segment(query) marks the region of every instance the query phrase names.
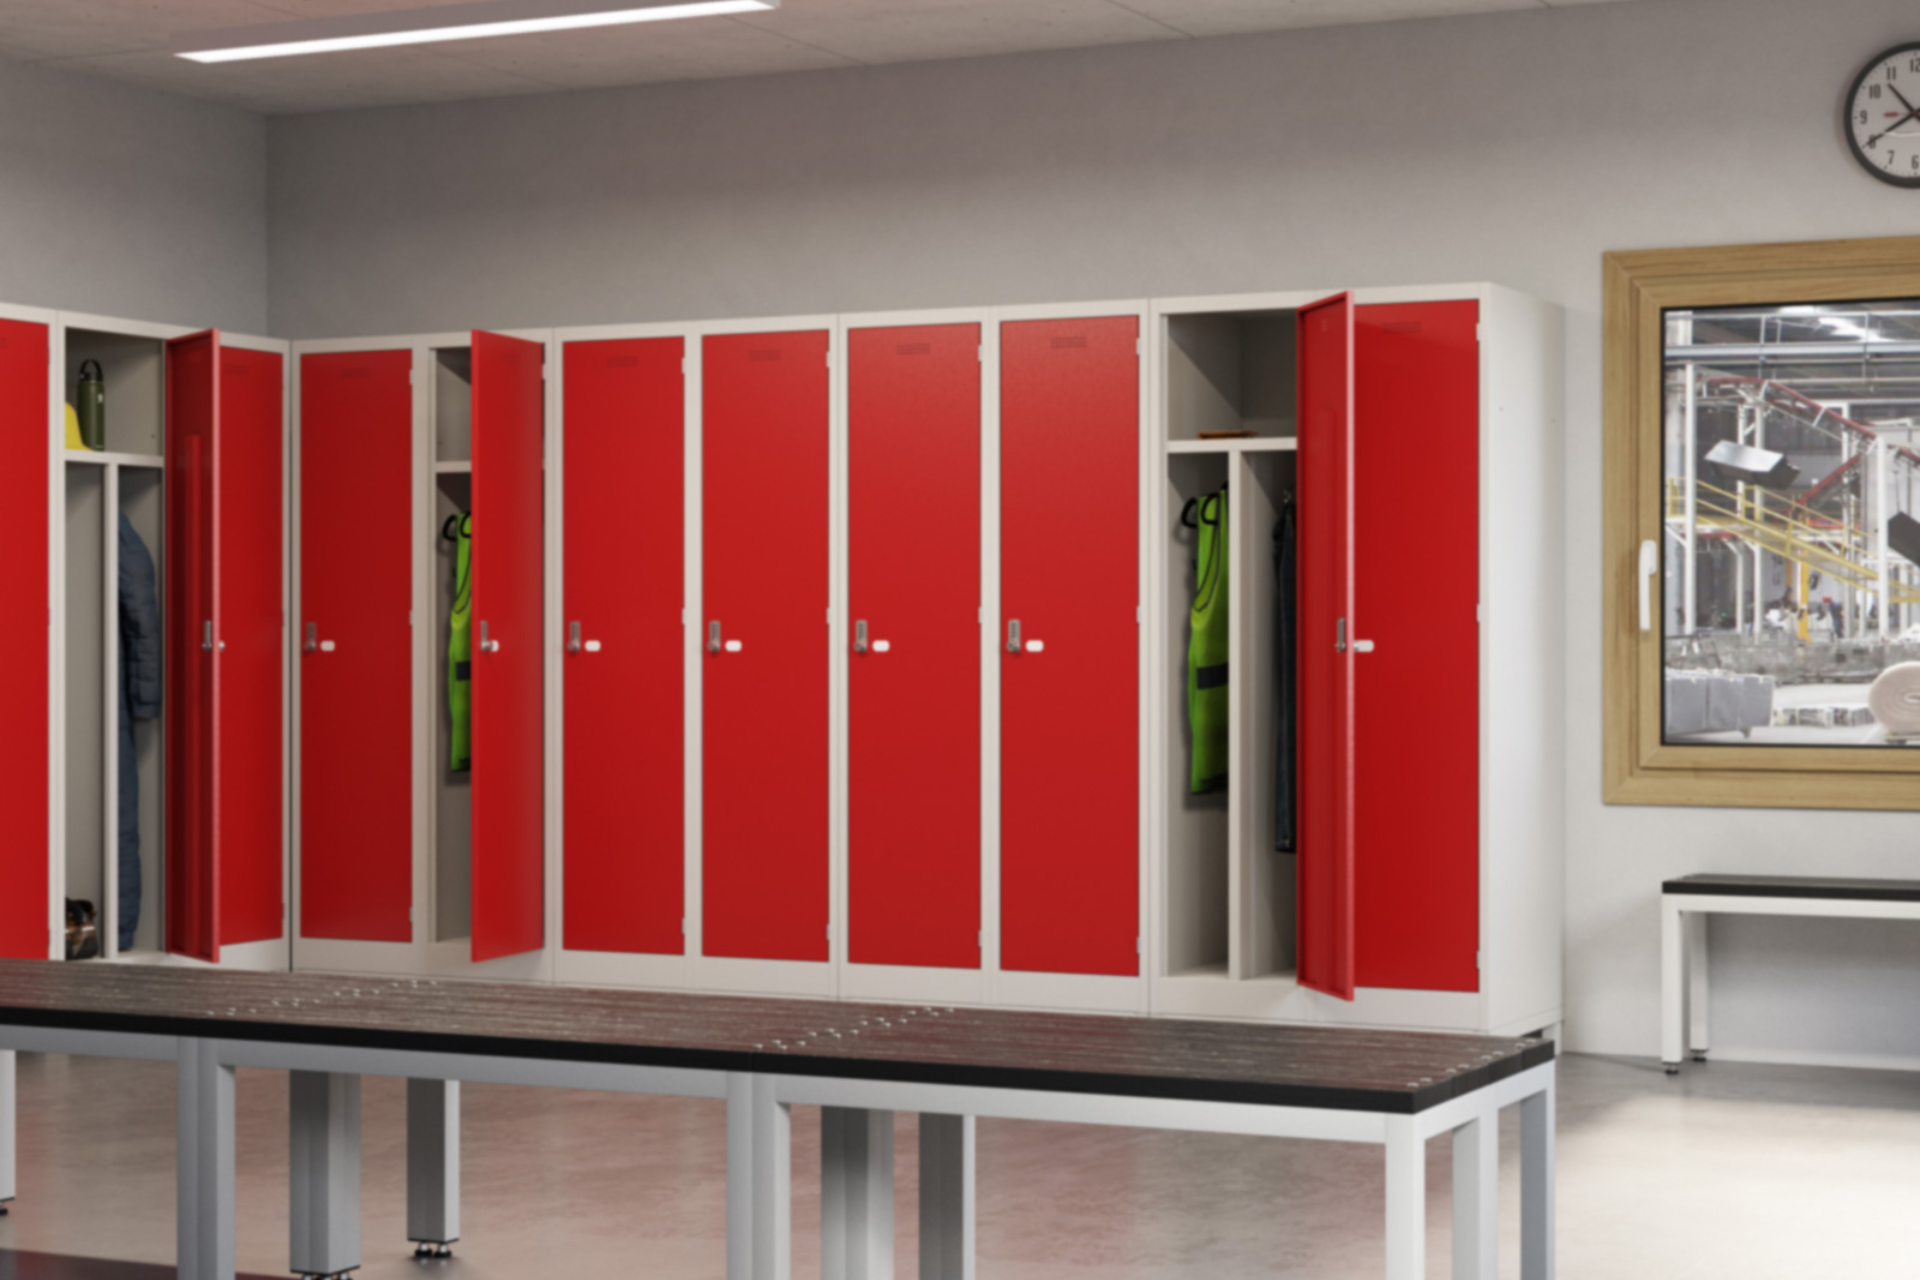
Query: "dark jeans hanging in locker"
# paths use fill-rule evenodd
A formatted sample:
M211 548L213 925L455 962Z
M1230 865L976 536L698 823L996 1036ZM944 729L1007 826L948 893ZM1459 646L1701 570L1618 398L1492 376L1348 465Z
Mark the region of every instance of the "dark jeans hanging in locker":
M1273 555L1277 583L1275 643L1277 722L1274 787L1274 849L1289 854L1295 850L1294 801L1296 758L1295 728L1296 662L1296 528L1294 499L1290 493L1285 498L1273 531Z
M120 643L120 691L118 713L118 946L122 951L133 947L143 899L139 813L140 795L134 720L155 720L160 710L162 678L159 620L155 566L147 546L138 536L125 512L120 514L118 535L118 592Z

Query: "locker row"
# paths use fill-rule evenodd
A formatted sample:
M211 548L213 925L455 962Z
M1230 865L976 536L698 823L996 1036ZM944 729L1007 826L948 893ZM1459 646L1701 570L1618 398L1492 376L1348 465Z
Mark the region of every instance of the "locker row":
M15 633L0 665L48 726L50 769L21 746L9 796L48 816L3 836L25 890L0 911L0 951L58 956L67 901L94 902L106 959L1492 1029L1558 1020L1557 786L1523 764L1556 721L1554 618L1532 599L1545 548L1514 546L1482 494L1490 479L1544 491L1557 459L1557 313L1501 289L1424 290L285 343L4 309L10 543L47 549L0 583L6 599L50 602L46 649ZM1186 702L1193 559L1186 500L1222 491L1224 778L1196 794ZM159 579L166 696L126 741L116 534L122 511L147 546ZM106 447L72 450L56 429L85 360L106 383ZM1298 587L1284 610L1268 547L1281 508L1298 512ZM1536 678L1516 697L1484 680L1501 655L1483 620L1496 591L1517 671ZM1295 813L1293 848L1275 847L1276 803Z

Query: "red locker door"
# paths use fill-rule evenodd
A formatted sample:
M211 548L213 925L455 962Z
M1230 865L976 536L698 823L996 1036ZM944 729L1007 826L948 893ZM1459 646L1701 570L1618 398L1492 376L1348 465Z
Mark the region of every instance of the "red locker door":
M1355 541L1354 617L1375 650L1357 657L1355 754L1357 982L1360 986L1477 991L1479 867L1478 670L1479 419L1477 302L1362 305L1356 314ZM1407 768L1404 713L1420 705L1422 752L1419 768ZM1408 573L1408 550L1419 546L1426 568Z
M829 334L818 332L718 335L703 339L703 953L710 956L825 961L829 918Z
M978 968L980 961L980 328L978 324L852 330L848 350L849 596L854 629L849 664L849 956L858 963Z
M1300 812L1298 872L1298 972L1300 984L1348 1000L1354 993L1354 694L1352 638L1356 638L1353 593L1354 482L1353 477L1354 325L1351 295L1343 293L1300 310L1297 319L1297 467L1300 495L1298 559L1298 724Z
M403 942L411 940L412 854L411 745L412 353L400 350L304 355L300 366L301 478L300 600L296 620L301 640L301 934L310 938Z
M0 847L0 958L45 959L49 957L49 785L47 739L49 696L49 331L43 324L0 319L0 546L0 600L5 601L9 624L0 630L0 706L6 707L10 730L0 748L0 813L7 815Z
M472 336L472 444L473 536L471 556L474 651L472 687L472 957L475 962L538 949L544 944L543 527L544 347L537 343L476 331Z
M210 331L168 342L165 385L165 488L167 567L165 578L166 894L167 950L213 962L219 960L219 872L215 827L214 733L218 710L213 642L217 600L215 567L217 458L214 439L221 387L219 334Z
M1139 974L1138 687L1138 605L1139 331L1136 317L1007 322L1001 329L1001 595L1004 632L1001 636L1001 965L1009 970L1118 975ZM1018 624L1020 646L1013 652L1011 628Z
M226 347L219 354L220 393L215 428L215 665L214 792L219 942L224 945L280 938L284 930L285 800L284 741L284 370L282 354Z
M564 940L568 949L666 954L683 953L684 881L683 645L684 563L684 342L680 337L568 343L564 351L564 615L568 625L564 665Z

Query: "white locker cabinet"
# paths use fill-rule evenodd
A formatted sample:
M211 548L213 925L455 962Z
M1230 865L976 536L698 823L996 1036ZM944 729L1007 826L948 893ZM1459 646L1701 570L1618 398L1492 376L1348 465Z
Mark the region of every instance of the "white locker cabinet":
M1560 548L1562 320L1559 309L1495 286L1469 286L1160 300L1153 311L1154 430L1163 460L1148 519L1155 530L1152 704L1157 720L1153 1008L1158 1013L1520 1033L1560 1022L1562 841ZM1186 504L1226 488L1229 575L1228 784L1196 795L1188 771L1187 645L1194 534L1180 522ZM1292 505L1299 584L1290 635L1278 599L1275 528ZM1291 775L1294 816L1289 850L1276 809L1280 774ZM1281 684L1295 672L1294 734L1282 730Z

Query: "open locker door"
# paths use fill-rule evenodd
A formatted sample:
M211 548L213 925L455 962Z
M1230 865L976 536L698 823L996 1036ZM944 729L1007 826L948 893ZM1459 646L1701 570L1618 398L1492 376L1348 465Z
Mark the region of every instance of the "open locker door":
M165 489L167 565L164 606L166 775L166 947L169 952L216 963L220 957L219 914L221 880L215 818L217 799L214 740L220 707L214 635L218 598L214 548L219 533L216 494L219 476L215 434L219 414L221 353L218 331L205 331L167 343L165 379Z
M0 958L46 959L50 956L49 879L49 781L46 745L49 708L49 466L50 350L47 324L7 320L0 322L0 547L0 600L15 624L0 629L0 700L13 730L0 748L0 812L8 815L0 846Z
M538 343L476 331L472 336L472 616L475 620L472 689L472 959L477 962L539 949L544 944L543 525L544 347Z
M1298 595L1300 816L1298 980L1303 986L1348 1000L1354 996L1354 810L1353 555L1354 309L1351 294L1342 293L1300 309L1297 319L1297 417L1300 512Z

